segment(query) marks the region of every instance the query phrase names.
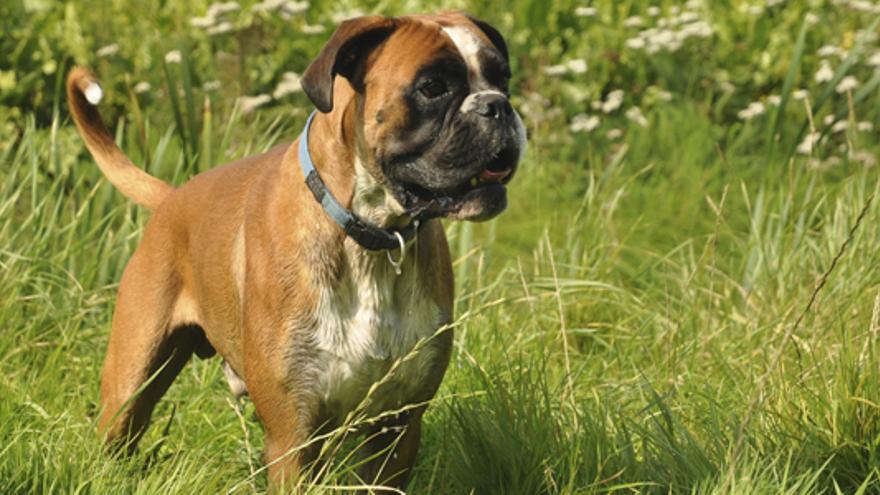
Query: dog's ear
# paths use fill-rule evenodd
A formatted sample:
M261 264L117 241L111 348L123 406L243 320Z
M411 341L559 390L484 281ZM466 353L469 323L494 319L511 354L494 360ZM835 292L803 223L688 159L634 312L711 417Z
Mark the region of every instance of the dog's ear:
M395 18L380 16L363 16L345 21L339 26L313 62L306 69L301 79L301 87L319 111L326 113L333 109L333 92L334 78L338 74L349 79L356 88L358 84L357 77L361 75L357 73L359 66L369 52L388 37L395 28Z
M498 50L503 56L505 60L509 60L508 48L504 39L500 32L488 23L478 19L470 15L466 14L464 15L479 28L480 28Z

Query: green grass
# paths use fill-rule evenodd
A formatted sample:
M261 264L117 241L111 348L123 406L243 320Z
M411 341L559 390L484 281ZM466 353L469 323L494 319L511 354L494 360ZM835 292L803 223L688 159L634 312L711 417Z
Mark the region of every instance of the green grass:
M513 92L530 130L530 149L512 186L509 211L487 224L448 224L457 277L456 346L444 384L428 413L411 493L880 493L880 274L880 172L864 158L878 156L877 130L856 131L856 122L880 122L876 71L867 61L879 48L859 31L877 34L875 16L839 4L773 6L751 15L742 2L710 2L694 9L713 26L710 40L689 40L678 50L647 54L624 45L639 29L624 27L624 19L637 14L651 22L645 2L598 2L596 17L573 17L574 3L515 0L506 13L489 3L455 2L494 23L509 37L515 75ZM94 429L99 377L118 280L148 217L103 181L68 119L57 85L73 61L95 67L107 84L109 115L122 148L152 173L179 184L194 173L295 137L310 106L300 93L243 116L234 97L270 92L286 70L301 71L329 33L309 37L298 32L305 21L331 26L335 4L315 2L304 18L252 20L243 8L238 21L251 26L241 36L210 37L187 24L191 16L205 14L205 3L98 1L96 6L79 0L61 4L9 2L0 13L12 29L0 45L9 56L0 65L0 493L254 493L267 489L260 457L263 437L250 403L233 404L217 359L191 362L159 406L137 457L115 460L103 453ZM429 2L350 2L343 5L387 14L436 7ZM344 448L316 493L354 482ZM836 78L818 83L819 48L829 44L849 50L846 60L825 55ZM587 72L548 76L543 68L577 58L586 59ZM608 115L590 106L616 89L624 89L623 106ZM573 133L568 126L578 114L600 115L601 125L590 133ZM810 155L794 152L812 127L824 134ZM767 102L767 113L745 121L736 116L753 101ZM165 52L182 46L184 63L162 65ZM862 82L848 94L834 89L847 74ZM647 128L623 116L633 105L641 106ZM115 41L120 53L98 59L93 52ZM846 131L833 132L826 116L851 124ZM152 84L147 94L133 91L139 80ZM809 89L808 103L793 97L796 89ZM202 89L212 79L223 83L218 91ZM768 95L780 95L781 107L769 105ZM675 4L660 1L666 18ZM808 11L820 22L804 22Z

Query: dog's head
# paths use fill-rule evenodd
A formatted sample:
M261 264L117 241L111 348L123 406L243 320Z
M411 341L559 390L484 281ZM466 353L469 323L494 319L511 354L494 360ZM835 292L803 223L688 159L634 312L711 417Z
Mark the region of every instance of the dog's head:
M302 85L305 92L320 111L331 112L334 106L334 79L337 74L348 80L356 95L356 139L359 156L364 157L364 165L376 181L383 185L410 214L425 217L443 217L481 221L494 217L507 207L506 185L513 176L525 147L525 131L522 121L508 100L509 64L507 48L503 38L492 26L462 14L448 14L396 17L366 16L343 22L302 77Z

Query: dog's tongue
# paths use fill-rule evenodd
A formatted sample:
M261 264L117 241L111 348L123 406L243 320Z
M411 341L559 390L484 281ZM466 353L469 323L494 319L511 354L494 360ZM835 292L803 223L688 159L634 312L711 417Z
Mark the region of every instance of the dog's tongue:
M489 182L501 182L505 178L511 173L510 169L499 171L494 171L486 169L479 176L482 181Z

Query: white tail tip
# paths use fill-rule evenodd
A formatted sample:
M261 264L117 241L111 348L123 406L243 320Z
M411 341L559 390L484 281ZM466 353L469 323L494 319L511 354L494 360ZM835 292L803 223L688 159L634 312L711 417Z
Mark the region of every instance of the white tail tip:
M103 92L99 84L95 83L90 83L84 92L85 97L89 103L93 105L97 105L101 100L103 96Z

